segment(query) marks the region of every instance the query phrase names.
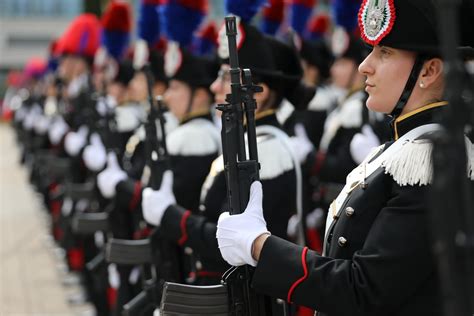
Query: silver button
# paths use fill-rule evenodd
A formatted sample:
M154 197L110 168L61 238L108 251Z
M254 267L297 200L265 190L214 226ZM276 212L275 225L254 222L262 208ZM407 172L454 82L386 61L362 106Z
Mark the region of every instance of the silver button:
M202 270L202 263L198 260L196 260L195 265L197 270Z
M184 249L184 253L187 255L192 255L193 253L193 249L189 247L185 247Z
M355 211L352 207L346 207L345 212L345 214L349 217L353 215Z
M347 242L346 238L345 238L341 236L341 237L338 238L338 245L341 247L346 247L344 246L348 243Z

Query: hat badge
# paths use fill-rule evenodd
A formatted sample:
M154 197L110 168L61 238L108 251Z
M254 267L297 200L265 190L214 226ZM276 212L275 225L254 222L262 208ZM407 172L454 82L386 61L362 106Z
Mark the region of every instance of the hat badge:
M172 77L177 73L180 68L182 64L183 59L181 50L178 43L173 41L169 41L171 42L168 42L166 51L164 57L164 68L165 72L168 77Z
M362 39L367 43L371 45L377 45L383 38L389 34L394 24L396 16L395 13L394 0L364 0L360 9L358 19Z
M331 49L334 56L338 58L342 56L348 49L350 44L350 37L346 30L342 27L336 27L332 35L331 40Z
M367 15L367 33L371 36L376 36L380 31L382 27L383 17L383 10L384 6L381 1L373 1L370 6Z

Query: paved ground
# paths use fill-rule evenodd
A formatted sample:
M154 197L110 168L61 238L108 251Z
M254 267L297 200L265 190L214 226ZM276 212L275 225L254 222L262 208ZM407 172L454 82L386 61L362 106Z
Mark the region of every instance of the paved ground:
M76 315L78 311L74 311L67 305L67 297L73 289L61 285L62 276L58 267L61 261L57 260L52 243L47 233L47 218L37 195L28 183L26 169L19 164L19 153L15 141L13 130L6 123L0 123L0 316L41 315Z

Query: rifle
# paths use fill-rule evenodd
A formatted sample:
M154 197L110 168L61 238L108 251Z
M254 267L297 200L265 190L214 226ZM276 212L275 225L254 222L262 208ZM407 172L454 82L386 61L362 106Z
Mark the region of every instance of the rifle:
M136 315L150 307L157 308L162 296L161 290L163 286L164 280L175 281L179 281L181 278L180 264L176 246L165 240L161 234L159 229L154 229L149 237L146 241L129 241L111 240L107 250L109 261L114 260L121 261L124 259L131 258L128 253L140 254L135 257L133 264L142 264L143 287L143 291L140 293L128 303L124 305L123 312L124 315ZM147 165L150 172L149 185L154 190L160 190L163 173L171 168L166 143L165 120L161 97L154 99L152 90L153 84L152 74L148 64L142 68L145 74L147 82L149 109L147 121L145 125L146 137L145 147L147 159ZM156 124L158 120L160 127L160 137L158 138ZM119 251L122 255L122 259L116 257ZM128 264L133 263L129 260Z
M255 116L256 102L254 98L254 93L261 92L262 88L253 84L250 69L239 69L236 41L237 30L235 17L225 17L226 34L228 39L230 61L231 93L226 96L226 104L221 104L216 107L222 112L222 129L221 133L227 190L228 205L230 214L242 214L248 203L251 182L259 180L259 169L255 123ZM269 298L255 292L250 285L254 268L249 266L231 267L223 276L222 285L212 286L192 286L165 282L161 306L162 315L170 315L185 314L193 310L195 315L271 315L271 302ZM247 131L247 138L249 157L246 156L245 133ZM245 115L246 125L243 124Z
M466 150L464 138L465 131L471 130L474 125L472 96L474 83L473 78L469 76L458 55L458 16L461 0L438 0L439 7L438 18L440 22L440 36L445 66L446 90L445 96L451 105L446 108L446 114L442 119L443 129L433 137L433 159L434 179L430 198L431 218L431 226L434 233L433 249L438 262L438 271L441 283L445 315L472 315L474 311L474 236L473 191L474 185L466 177ZM462 98L467 95L472 97Z
M227 187L227 195L229 202L229 213L233 215L242 213L248 204L250 187L252 182L259 180L259 169L255 123L256 102L253 95L264 90L259 86L253 85L250 69L240 70L239 66L236 42L237 30L235 17L226 17L226 34L228 38L231 84L231 93L226 96L226 104L218 105L217 109L222 111L222 134L223 154ZM248 265L239 267L233 267L226 272L223 277L223 283L227 285L229 300L230 315L262 315L271 314L271 305L269 299L256 293L250 285L254 269ZM249 155L249 160L246 156L244 129L244 111L247 124L246 126Z

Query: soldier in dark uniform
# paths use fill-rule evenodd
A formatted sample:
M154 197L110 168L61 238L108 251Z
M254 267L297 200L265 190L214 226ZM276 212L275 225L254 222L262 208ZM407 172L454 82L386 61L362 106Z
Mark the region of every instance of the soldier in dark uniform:
M289 217L296 209L296 189L295 162L291 159L290 148L286 148L280 140L264 130L270 128L283 132L276 118L275 112L283 97L284 86L289 90L297 84L301 77L301 71L296 54L290 47L272 38L265 37L255 28L242 20L238 27L242 41L238 50L240 67L250 68L256 82L264 87L264 92L256 95L258 109L256 115L258 151L261 166L260 175L263 185L270 194L264 202L269 212L265 214L276 235L286 239L286 228ZM226 205L226 183L222 155L214 162L201 192L201 201L200 212L173 205L174 199L170 197L171 191L168 183L164 181L160 191L150 191L144 196L143 209L145 218L151 224L160 226L159 229L170 239L183 247L191 249L196 260L196 284L218 284L223 273L228 267L219 254L215 235L217 218ZM226 93L230 93L227 42L220 39L219 56L223 62L219 76L211 86L217 104L225 102ZM259 51L265 58L255 55L254 51ZM281 195L282 190L287 194Z
M129 84L133 77L134 71L131 60L127 59L125 55L129 44L132 21L130 6L126 3L120 2L111 2L102 16L102 45L95 55L93 81L95 89L98 93L96 108L101 120L97 129L91 133L89 145L85 147L82 157L86 166L90 171L97 172L101 171L106 163L106 149L120 153L124 151L125 144L139 124L141 118L139 111L126 111L130 108L123 106L127 101Z
M85 170L81 162L81 151L87 143L87 139L90 125L93 120L92 116L95 111L90 93L93 91L91 84L91 78L94 55L99 47L100 41L100 22L94 15L88 14L83 14L74 20L59 41L59 49L62 55L59 66L59 73L67 85L64 98L65 102L65 109L62 111L63 117L68 127L67 132L64 136L64 150L72 159L73 168L71 168L71 181L77 183L84 182L85 178ZM57 120L61 123L61 118Z
M222 215L218 223L217 237L222 255L232 265L250 264L256 267L252 285L256 290L269 295L314 308L325 315L441 315L440 285L430 244L427 195L432 180L431 145L426 139L426 134L438 129L435 117L442 112L447 103L443 101L443 62L439 54L436 25L436 11L431 1L369 1L361 5L359 22L365 42L373 46L373 50L360 66L360 72L367 76L366 89L369 95L367 105L370 109L393 115L393 141L375 149L364 162L350 173L345 187L330 207L323 256L270 235L262 215L262 192L260 183L252 184L250 201L245 212L236 216ZM473 180L473 176L467 172L466 176Z

